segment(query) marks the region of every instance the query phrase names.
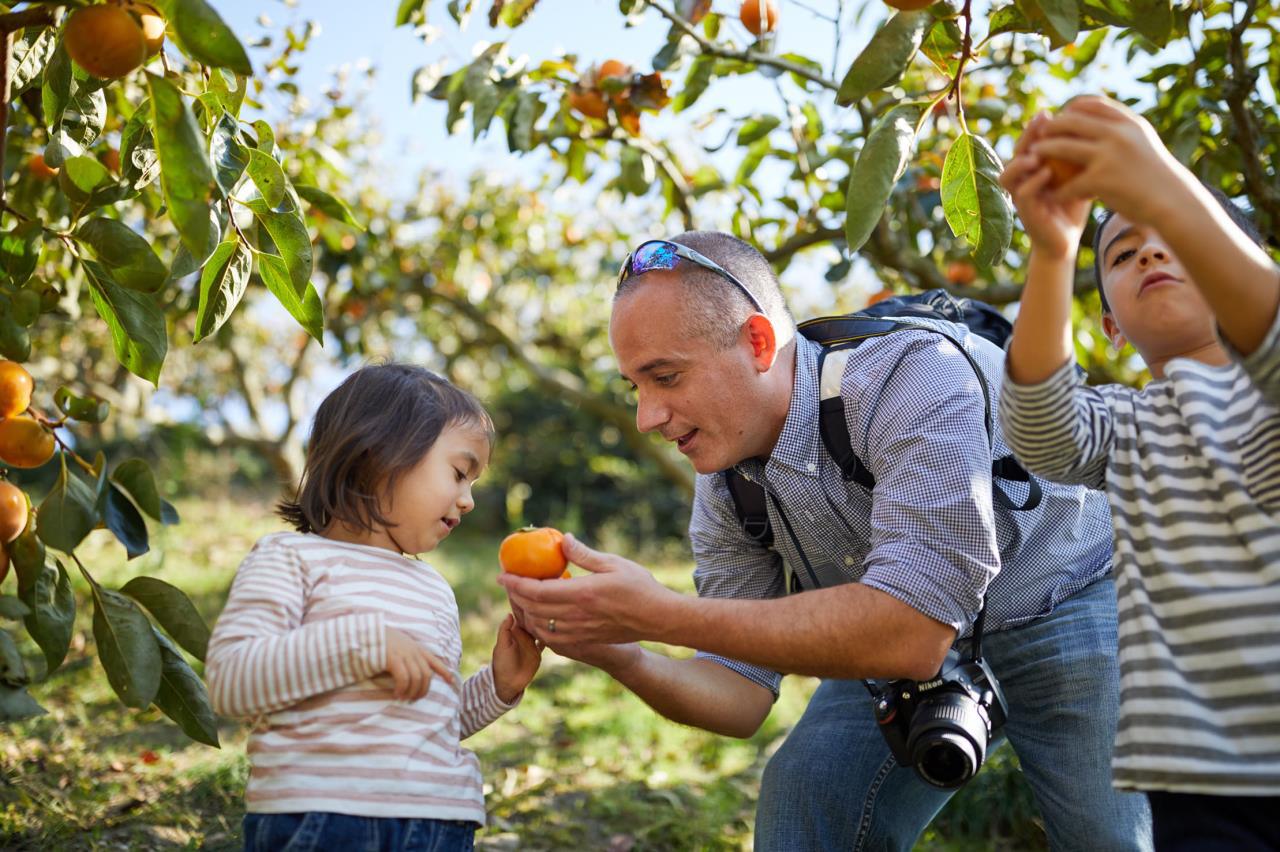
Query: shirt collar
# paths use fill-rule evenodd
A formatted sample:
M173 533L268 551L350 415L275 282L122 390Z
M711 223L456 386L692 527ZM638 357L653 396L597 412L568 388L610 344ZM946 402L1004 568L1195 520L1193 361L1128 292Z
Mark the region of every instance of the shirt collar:
M794 372L792 392L788 412L778 439L768 461L768 467L781 465L804 475L817 476L821 452L819 431L818 360L821 349L820 345L797 334L794 350ZM761 464L753 458L738 465L749 475L761 473Z

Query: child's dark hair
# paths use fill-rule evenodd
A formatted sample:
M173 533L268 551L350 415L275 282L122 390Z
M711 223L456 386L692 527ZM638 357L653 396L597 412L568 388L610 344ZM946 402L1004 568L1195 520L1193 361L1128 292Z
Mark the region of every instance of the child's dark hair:
M425 368L396 363L361 367L325 398L317 410L310 438L302 483L294 500L280 500L276 512L301 533L322 532L338 521L364 531L390 523L379 511L380 498L393 487L397 478L419 464L447 427L454 425L473 425L486 434L491 445L495 433L490 417L476 398Z
M1203 185L1226 212L1233 222L1252 240L1259 245L1264 245L1265 240L1250 215L1219 189L1202 182ZM1093 240L1095 279L1101 302L1102 313L1108 313L1110 309L1106 294L1102 284L1102 255L1101 238L1106 225L1116 215L1114 210L1105 210L1096 227Z

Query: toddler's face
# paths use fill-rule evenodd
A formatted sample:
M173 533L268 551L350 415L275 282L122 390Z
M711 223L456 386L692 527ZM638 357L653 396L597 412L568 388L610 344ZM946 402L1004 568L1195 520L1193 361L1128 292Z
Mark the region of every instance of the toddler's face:
M432 551L474 506L471 486L489 462L490 446L485 432L473 425L462 423L447 426L425 457L411 470L401 475L383 501L382 510L391 525L387 532L393 541L387 542L393 547L397 545L409 554Z
M1177 356L1214 340L1214 317L1202 295L1168 246L1153 228L1133 224L1118 214L1108 220L1099 241L1101 282L1109 304L1111 321L1108 331L1118 348L1130 341L1148 362Z

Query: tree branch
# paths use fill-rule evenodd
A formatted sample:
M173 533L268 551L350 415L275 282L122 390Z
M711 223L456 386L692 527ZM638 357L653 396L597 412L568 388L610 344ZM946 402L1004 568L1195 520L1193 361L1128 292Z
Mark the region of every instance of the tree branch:
M12 33L28 27L47 26L54 24L56 11L62 4L45 4L14 12L0 14L0 32Z
M791 73L833 91L838 90L839 86L836 82L827 79L810 68L764 53L749 49L745 50L732 50L714 43L703 36L692 23L653 0L642 0L645 4L653 8L673 23L673 25L694 40L705 54L777 68Z
M1231 27L1228 54L1233 76L1224 88L1224 96L1233 119L1231 130L1231 138L1240 149L1242 169L1248 196L1268 215L1272 239L1280 240L1280 192L1268 179L1258 150L1256 122L1248 103L1256 85L1257 69L1249 69L1245 52L1244 35L1256 12L1256 0L1245 0L1243 14Z

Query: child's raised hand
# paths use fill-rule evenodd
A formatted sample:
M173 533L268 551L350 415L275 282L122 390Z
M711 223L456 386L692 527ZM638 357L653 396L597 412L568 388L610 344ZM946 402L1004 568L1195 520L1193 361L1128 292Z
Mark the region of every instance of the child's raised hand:
M452 685L454 677L448 665L407 634L389 626L386 630L386 670L394 679L394 692L396 699L414 701L423 698L429 691L433 672L439 675Z
M514 615L508 614L500 626L492 655L492 670L498 698L505 704L512 704L532 679L540 666L543 644L517 624Z
M1161 218L1160 206L1175 195L1168 190L1190 175L1165 147L1153 127L1142 117L1119 102L1100 96L1081 96L1072 100L1044 126L1042 138L1035 143L1035 152L1042 158L1055 158L1075 164L1083 169L1056 189L1055 196L1063 201L1097 198L1108 208L1119 213L1135 224L1156 225Z
M1009 192L1034 248L1055 258L1064 259L1075 254L1091 202L1086 199L1059 200L1049 188L1053 175L1038 151L1050 119L1042 113L1035 116L1026 128L1016 144L1013 158L1008 162L1000 178L1001 185Z

